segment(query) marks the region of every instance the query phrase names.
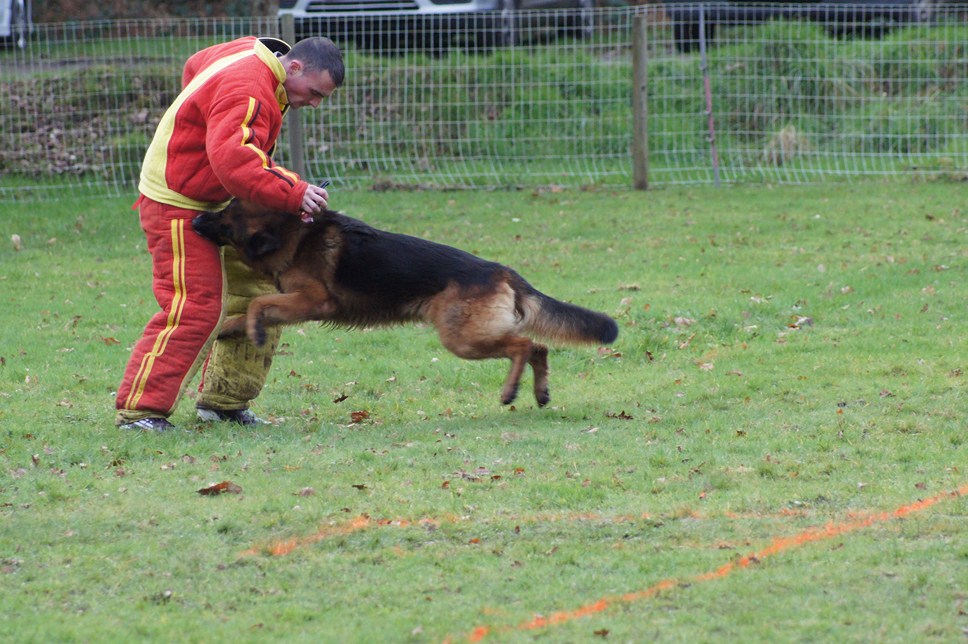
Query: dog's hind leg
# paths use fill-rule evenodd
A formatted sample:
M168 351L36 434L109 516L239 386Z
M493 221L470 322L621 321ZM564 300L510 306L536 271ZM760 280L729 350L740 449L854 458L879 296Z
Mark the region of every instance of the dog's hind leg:
M525 368L532 359L532 341L526 337L510 335L497 340L482 340L470 341L459 333L440 333L441 340L445 347L458 357L470 360L475 360L497 358L507 358L511 360L511 366L501 390L501 402L506 405L512 403L516 398L518 392L519 384ZM540 370L540 364L536 371Z
M424 319L435 325L443 346L459 357L471 360L498 358L508 358L512 363L501 390L501 403L507 405L516 399L522 375L527 365L531 364L540 382L535 385L539 406L547 402L547 349L540 344L536 354L535 345L529 338L517 334L518 318L515 307L513 290L505 283L495 286L492 292L461 293L455 288L448 289L436 297L437 301L428 308ZM543 394L538 393L539 387Z
M502 343L505 356L511 360L511 367L502 388L501 399L502 404L508 405L514 401L517 396L520 380L525 367L530 361L533 354L533 344L530 339L519 336L508 338Z
M547 346L537 343L533 343L530 356L528 361L532 368L534 376L534 395L539 407L543 407L550 401L549 384L548 350Z

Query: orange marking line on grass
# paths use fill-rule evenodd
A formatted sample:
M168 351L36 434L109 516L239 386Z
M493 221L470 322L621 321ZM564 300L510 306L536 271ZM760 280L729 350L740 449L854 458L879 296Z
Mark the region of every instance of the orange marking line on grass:
M789 537L777 537L764 549L726 564L715 570L696 575L686 580L689 584L720 579L739 569L743 569L768 557L810 543L831 538L879 523L885 522L919 512L947 499L968 496L968 483L951 492L946 492L902 506L890 512L874 513L861 518L839 523L829 523L820 528L813 528ZM629 603L653 597L663 591L679 586L681 582L673 577L660 581L644 590L629 593L613 598L603 598L572 610L555 612L548 616L538 616L531 620L512 626L496 629L501 632L528 631L564 623L604 611L612 605L619 603ZM474 628L464 639L471 642L480 642L496 630L489 626L483 625ZM451 642L450 637L444 641Z
M469 519L469 517L455 516L447 516L439 518L425 518L416 520L406 519L372 519L369 515L363 514L344 523L325 525L312 535L275 541L262 547L254 546L242 552L240 556L252 556L263 554L274 556L285 556L298 548L314 544L336 536L341 536L376 527L410 527L414 525L429 526L437 526L443 523L455 524ZM614 517L608 517L591 513L570 513L550 516L512 517L501 517L506 520L536 523L555 521L605 521L616 523L649 519L647 512L640 515L622 515Z
M255 556L261 554L267 554L273 556L285 556L299 548L315 544L335 536L342 536L377 527L410 527L414 525L437 526L445 523L452 524L470 520L469 517L451 516L417 519L374 519L364 514L343 523L337 523L321 526L316 533L306 536L275 541L263 546L254 546L242 552L240 556ZM501 521L519 521L523 523L543 523L573 521L596 521L616 524L626 522L649 520L653 517L648 512L635 515L628 514L608 516L595 513L560 513L519 517L512 516L495 518ZM775 515L759 514L751 515L726 512L724 516L734 519L755 519L803 517L807 516L806 511L784 509ZM691 511L683 518L700 519L709 518L697 512Z
M425 519L414 521L403 519L398 520L374 519L365 514L354 518L346 523L324 526L315 533L306 537L286 539L273 542L263 548L253 547L241 553L242 556L252 556L264 553L274 556L284 556L289 554L297 548L313 544L335 536L347 535L376 526L386 526L407 527L413 525L437 525L437 520Z

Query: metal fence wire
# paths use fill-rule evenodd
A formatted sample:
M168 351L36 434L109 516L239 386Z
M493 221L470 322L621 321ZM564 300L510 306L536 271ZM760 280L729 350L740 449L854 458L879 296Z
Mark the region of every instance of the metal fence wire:
M848 15L721 15L715 6L669 3L594 10L579 29L568 12L520 12L513 41L497 33L502 24L483 14L448 23L419 19L370 23L335 18L324 25L343 48L348 72L344 86L322 108L291 113L300 123L301 159L284 136L276 156L279 164L304 166L308 180L328 179L343 188L411 188L634 187L725 182L801 183L869 177L968 177L968 27L963 12L940 2L929 15L873 16L867 4ZM0 50L0 199L48 199L85 194L135 194L143 155L159 118L178 93L183 61L197 49L247 34L282 36L283 26L275 17L230 19L140 20L35 25L26 47ZM297 25L307 35L314 25Z

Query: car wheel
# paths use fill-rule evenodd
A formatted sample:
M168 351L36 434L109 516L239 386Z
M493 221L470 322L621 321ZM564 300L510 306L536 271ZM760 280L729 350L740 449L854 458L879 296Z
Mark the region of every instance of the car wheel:
M516 46L519 41L519 22L520 0L502 0L500 5L498 26L500 43L505 46Z
M678 21L674 23L673 30L674 41L677 50L683 53L687 53L700 50L701 46L700 41L700 23L689 20L684 21ZM715 25L706 22L705 27L705 39L707 46L712 43L715 35Z
M914 18L916 22L927 23L932 23L935 21L937 5L938 4L937 0L916 0L914 12L915 14Z
M445 55L449 50L455 34L463 33L464 28L461 23L459 17L442 15L438 18L429 20L419 20L410 28L416 35L417 50L437 57ZM401 46L401 54L406 49Z
M574 22L574 28L573 33L576 37L584 39L592 38L595 34L596 0L578 0L578 7Z
M4 46L15 46L22 49L26 48L27 38L29 31L28 17L23 0L13 0L10 4L10 33L9 37L0 38Z

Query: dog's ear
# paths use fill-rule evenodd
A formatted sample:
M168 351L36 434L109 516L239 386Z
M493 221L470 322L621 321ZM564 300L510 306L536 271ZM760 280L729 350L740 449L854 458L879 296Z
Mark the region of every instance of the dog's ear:
M256 259L268 254L280 248L281 244L278 235L271 232L264 231L253 234L247 241L245 247L245 252L248 257L252 259Z

